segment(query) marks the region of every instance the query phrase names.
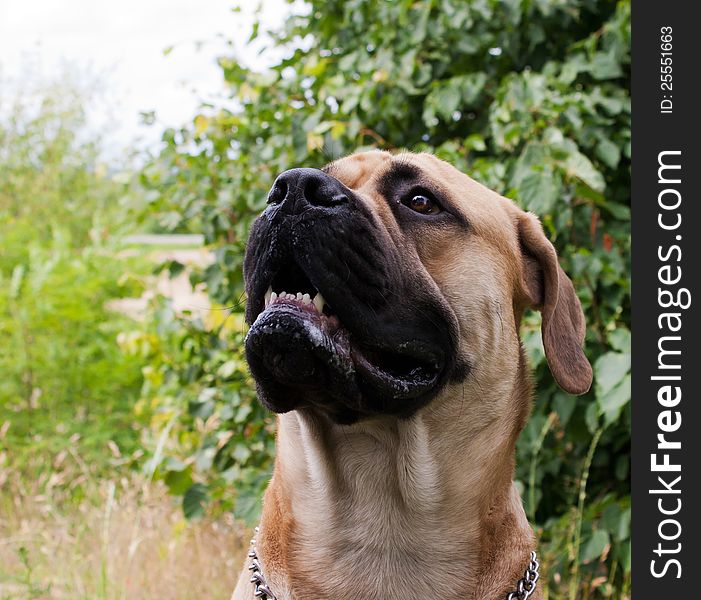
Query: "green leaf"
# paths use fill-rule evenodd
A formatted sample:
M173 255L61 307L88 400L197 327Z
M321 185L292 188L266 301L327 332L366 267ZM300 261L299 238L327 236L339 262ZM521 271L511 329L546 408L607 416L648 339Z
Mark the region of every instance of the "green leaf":
M464 143L466 148L474 150L481 152L485 151L487 148L485 141L483 137L477 134L472 134L466 138Z
M602 522L615 541L622 542L630 537L631 511L629 507L624 509L619 505L614 503L607 506L602 515Z
M188 405L188 410L190 415L205 420L209 418L214 413L216 406L215 401L207 399L209 400L190 402Z
M605 164L611 168L616 168L620 160L620 155L621 155L619 147L608 139L602 139L596 147L596 154Z
M212 446L207 446L199 449L194 455L195 461L195 468L198 473L205 472L211 469L216 452L216 448Z
M411 40L412 44L420 44L425 39L426 35L428 21L430 14L431 5L426 5L420 12L417 21L413 25L411 32Z
M242 404L235 413L234 420L237 423L244 423L253 410L250 404Z
M259 522L261 511L261 500L260 491L255 488L245 487L240 489L237 495L234 516L243 521L249 526L253 526Z
M589 432L592 434L598 430L600 422L600 411L599 406L595 403L589 403L585 411L585 423Z
M631 377L628 373L623 379L610 390L602 396L598 395L597 400L604 416L605 423L608 425L616 421L622 409L631 399Z
M164 481L170 493L177 496L185 493L192 486L193 482L190 469L185 469L183 470L174 470L167 472L164 478Z
M209 494L207 486L200 483L195 483L187 489L182 500L183 511L186 518L190 519L201 518L204 514L204 507L209 500Z
M510 186L517 188L521 186L524 178L529 175L538 170L542 170L544 165L549 158L547 149L543 144L537 143L528 143L525 147L515 163L512 176L510 180Z
M615 474L616 478L620 481L627 481L630 468L630 459L629 455L619 455L616 461L614 469Z
M580 560L585 564L599 558L610 544L610 537L608 531L601 529L597 529L592 534L583 547L580 556Z
M579 179L594 190L599 192L603 192L605 185L604 178L587 157L577 150L569 155L565 162L565 168L569 176L578 178Z
M622 326L612 331L608 334L608 341L614 350L624 353L630 353L631 347L631 331Z
M482 73L474 73L469 75L454 77L445 82L436 85L426 98L424 107L423 119L425 123L430 124L431 119L436 115L448 122L452 121L454 112L459 109L469 108L479 96L486 82L486 76Z
M245 463L250 458L252 453L250 448L247 444L243 443L237 443L234 447L231 453L232 457L239 463Z
M619 546L620 550L619 551L620 559L623 569L625 573L630 573L631 569L631 542L627 541Z
M623 221L629 221L631 217L631 212L629 207L622 204L617 203L608 201L600 202L600 206L616 219Z
M181 274L185 269L185 265L175 260L172 260L168 262L167 266L169 274L169 277L174 278Z
M228 360L220 365L217 371L217 375L223 379L227 379L233 375L239 368L239 363L235 360Z
M593 77L600 80L616 78L622 76L622 71L620 63L613 51L605 53L603 52L597 52L594 56L591 62L590 71Z
M624 377L630 370L631 358L629 353L608 352L597 359L594 365L594 373L596 384L597 396L602 397L614 388Z
M533 368L545 360L545 354L540 329L537 330L532 330L524 331L522 335L522 342L530 363Z
M252 30L250 35L248 39L248 43L252 42L253 41L258 38L260 26L260 21L255 21L253 24Z
M436 114L446 120L451 119L453 112L456 111L460 103L461 97L460 89L453 85L449 85L438 89L434 95L433 101L435 102Z
M543 171L534 171L525 176L522 181L519 189L520 193L519 195L522 205L527 209L541 216L550 213L553 209L557 200L560 191L557 182L551 173Z

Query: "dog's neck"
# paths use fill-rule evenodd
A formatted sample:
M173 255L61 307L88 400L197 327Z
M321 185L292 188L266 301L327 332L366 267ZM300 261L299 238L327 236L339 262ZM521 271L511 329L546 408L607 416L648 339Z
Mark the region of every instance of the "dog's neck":
M412 600L455 596L485 600L501 597L522 573L533 545L531 531L512 480L515 436L523 420L490 419L491 412L506 400L483 397L465 398L465 385L446 389L439 399L410 419L378 419L349 426L337 426L312 411L295 411L279 417L277 462L273 480L266 495L259 547L278 599L315 597L340 599L397 597ZM499 383L508 401L525 402L522 380L516 380L508 391Z

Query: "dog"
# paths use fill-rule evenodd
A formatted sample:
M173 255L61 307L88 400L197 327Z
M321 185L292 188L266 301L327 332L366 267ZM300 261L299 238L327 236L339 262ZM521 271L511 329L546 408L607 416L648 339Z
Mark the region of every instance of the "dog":
M282 600L427 600L449 598L488 600L542 597L530 559L536 543L513 480L516 440L530 413L532 384L518 329L526 308L541 310L543 344L550 370L561 388L575 395L588 391L593 371L582 349L586 326L580 302L537 218L433 155L368 150L333 162L322 169L293 169L280 174L270 192L267 207L252 226L244 264L249 329L244 347L261 402L278 415L276 460L273 475L265 495L259 532L231 600L271 599Z

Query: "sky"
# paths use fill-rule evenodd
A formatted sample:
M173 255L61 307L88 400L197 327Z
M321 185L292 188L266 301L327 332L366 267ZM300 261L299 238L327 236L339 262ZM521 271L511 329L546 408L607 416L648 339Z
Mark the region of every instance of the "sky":
M250 66L262 68L272 60L269 54L258 55L259 46L245 44L251 29L256 0L240 0L241 13L232 12L236 0L0 0L0 100L43 81L50 81L68 72L76 74L81 80L95 82L100 91L89 110L90 125L102 134L108 153L114 155L131 146L154 147L165 126L177 126L192 118L201 99L212 99L223 93L221 72L216 64L216 56L231 53L224 40L232 40L239 60ZM262 4L262 22L270 26L280 25L291 10L284 0L264 0ZM156 127L147 127L141 123L141 111L157 111ZM173 50L164 55L164 50L170 46Z

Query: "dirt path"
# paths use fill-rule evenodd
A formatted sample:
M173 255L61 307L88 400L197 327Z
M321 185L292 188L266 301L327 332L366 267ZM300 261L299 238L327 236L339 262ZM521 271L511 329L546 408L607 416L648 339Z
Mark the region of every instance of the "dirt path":
M187 236L172 236L151 235L147 236L133 236L128 240L143 243L145 247L123 249L120 256L146 255L155 266L167 261L176 261L186 266L184 271L172 279L166 270L157 276L149 277L146 282L146 290L139 298L125 298L112 301L107 305L109 309L122 313L136 320L144 320L149 303L157 294L171 299L175 313L182 314L188 311L194 316L204 317L210 308L210 301L202 286L192 287L189 280L189 274L192 268L202 268L212 263L214 259L212 253L203 247L167 249L163 247L178 241L182 243ZM160 247L153 250L147 250L148 245Z

